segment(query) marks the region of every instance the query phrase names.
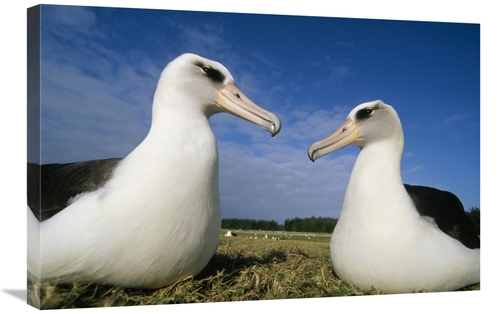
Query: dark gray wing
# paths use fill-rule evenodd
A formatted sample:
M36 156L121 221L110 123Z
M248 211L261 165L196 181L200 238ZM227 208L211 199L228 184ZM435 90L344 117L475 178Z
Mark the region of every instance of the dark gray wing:
M480 240L479 236L475 231L466 213L460 200L453 193L423 186L415 186L404 184L406 190L412 199L416 208L420 215L432 217L439 228L445 233L461 242L467 247L472 249L480 247Z
M62 210L68 205L68 200L73 197L81 193L90 192L96 190L103 185L110 177L121 159L119 158L112 158L108 159L96 160L62 164L48 164L40 165L33 163L28 163L27 168L27 187L28 205L39 221L43 221L48 219Z

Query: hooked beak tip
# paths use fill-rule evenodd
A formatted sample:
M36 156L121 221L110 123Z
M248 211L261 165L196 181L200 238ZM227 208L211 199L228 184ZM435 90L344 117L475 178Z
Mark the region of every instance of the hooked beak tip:
M310 160L314 163L315 161L314 155L315 151L314 151L310 148L308 151L308 156Z
M271 124L271 136L273 137L279 133L281 129L281 124L279 119L276 115L272 114L272 118L273 122Z

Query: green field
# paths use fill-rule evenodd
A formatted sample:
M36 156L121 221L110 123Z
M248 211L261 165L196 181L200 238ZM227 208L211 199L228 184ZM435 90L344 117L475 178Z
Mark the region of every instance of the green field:
M226 230L221 230L218 252L201 273L195 277L187 278L163 289L151 290L130 289L92 284L55 285L46 283L40 285L34 284L28 290L28 299L35 300L39 288L41 299L41 308L45 309L164 304L237 301L348 296L363 294L360 290L344 283L333 275L329 252L330 234L323 234L232 230L239 236L233 237L225 237ZM480 285L474 285L463 290L479 290ZM381 294L381 291L373 290L368 294ZM268 239L263 239L267 233Z

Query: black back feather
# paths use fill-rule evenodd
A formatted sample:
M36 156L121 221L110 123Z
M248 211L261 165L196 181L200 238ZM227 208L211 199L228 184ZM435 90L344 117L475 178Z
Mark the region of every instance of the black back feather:
M27 191L28 205L33 213L40 222L50 218L65 208L68 204L68 200L79 194L94 191L101 187L110 177L121 159L119 158L106 159L60 164L49 164L39 165L35 163L28 163L27 168Z
M420 215L432 217L439 228L445 233L461 242L467 247L472 249L480 247L480 240L479 235L475 232L471 222L468 218L461 201L453 193L429 187L421 186L414 186L405 184L406 191L412 199L416 208Z

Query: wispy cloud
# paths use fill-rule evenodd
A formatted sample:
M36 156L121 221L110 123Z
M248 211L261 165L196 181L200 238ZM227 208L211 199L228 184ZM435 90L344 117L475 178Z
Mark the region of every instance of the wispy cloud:
M205 23L191 23L187 24L183 23L181 24L177 24L178 34L180 43L177 49L178 54L186 52L196 52L203 55L210 56L215 54L219 55L221 59L227 59L226 56L231 51L232 45L224 40L223 29L222 27L215 24Z
M338 46L349 47L353 47L354 45L354 43L353 42L343 41L340 41L336 42L337 47Z
M469 113L467 114L455 114L447 117L445 121L445 124L450 124L457 121L462 120L470 116L471 114Z
M419 172L419 171L423 171L425 168L425 166L421 165L417 165L409 169L405 170L403 170L403 174Z
M95 32L94 27L96 20L96 15L86 8L82 7L53 6L48 9L44 8L42 13L44 18L44 27L47 28L49 34L50 34L64 40L78 40L81 35L88 36L97 36L102 37L104 34Z
M342 80L346 78L351 77L355 75L353 70L351 67L345 66L336 66L331 69L330 74L330 78L332 82L337 83Z

